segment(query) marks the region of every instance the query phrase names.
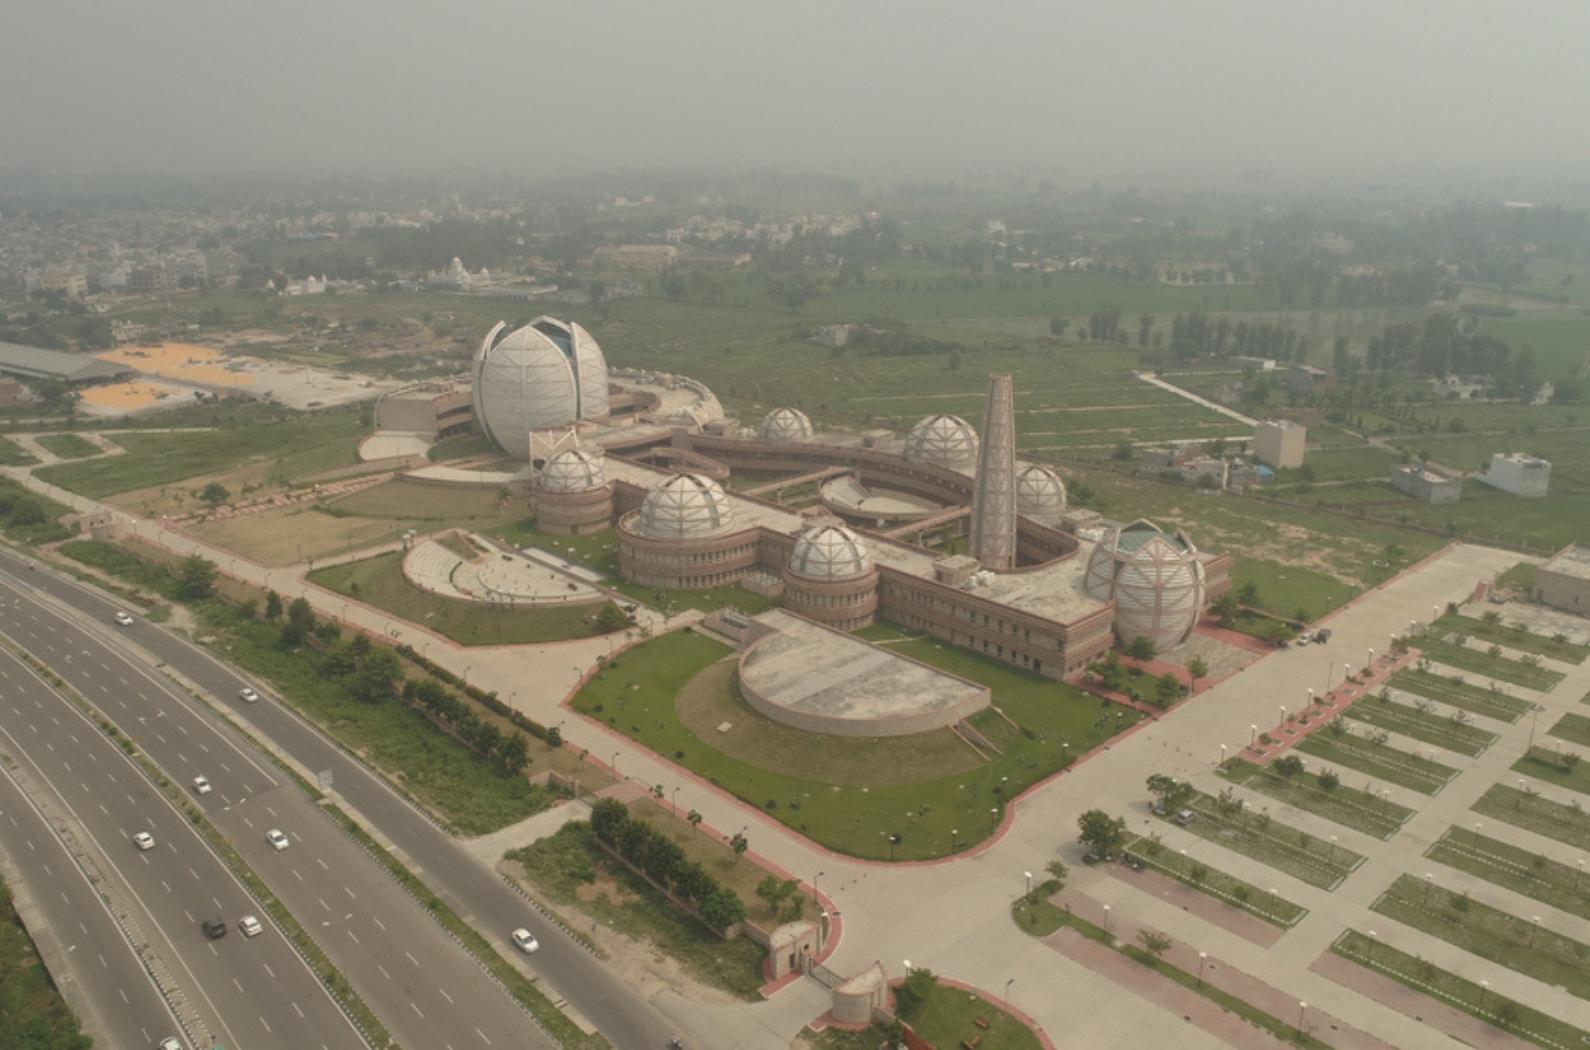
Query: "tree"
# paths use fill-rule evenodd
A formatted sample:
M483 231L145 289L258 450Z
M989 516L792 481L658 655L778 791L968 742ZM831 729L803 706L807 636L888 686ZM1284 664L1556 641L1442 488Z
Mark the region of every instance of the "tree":
M1210 608L1221 625L1229 625L1236 617L1240 610L1239 603L1236 596L1229 590L1219 595L1211 604Z
M1051 880L1055 885L1055 890L1063 888L1069 874L1069 869L1064 863L1058 860L1052 860L1046 864L1045 869Z
M515 732L508 735L498 748L496 756L498 762L505 772L511 775L520 773L529 764L528 741L523 733Z
M692 808L688 813L686 818L692 828L693 832L697 830L699 825L704 819L702 813Z
M280 595L272 589L267 592L264 609L264 614L267 621L273 622L281 618L285 609Z
M1126 655L1135 659L1144 660L1152 659L1156 653L1152 640L1145 636L1140 635L1132 639L1126 648Z
M598 613L593 623L593 634L601 635L611 633L625 628L630 624L630 620L613 602L607 602Z
M687 860L680 864L674 874L674 891L681 897L690 901L699 902L716 887L716 883L700 864Z
M1189 692L1193 691L1197 680L1209 674L1209 668L1205 660L1200 657L1194 657L1185 664L1185 669L1189 675Z
M1273 762L1272 767L1281 777L1288 779L1303 771L1304 767L1302 760L1295 755L1287 755Z
M347 689L355 697L368 703L378 703L391 700L396 694L404 677L396 654L390 649L382 647L370 652L360 660L356 670L348 679Z
M1321 772L1318 776L1318 781L1320 786L1324 791L1329 792L1334 791L1340 784L1340 777L1335 771L1327 769Z
M768 904L770 910L776 914L780 911L784 902L797 893L798 885L794 879L780 879L776 876L770 875L760 881L755 890L756 894Z
M1115 447L1112 452L1112 458L1118 462L1130 462L1135 456L1135 447L1130 440L1121 440Z
M1122 840L1126 830L1125 818L1112 818L1103 810L1094 809L1084 813L1078 818L1079 840L1101 857L1112 853Z
M919 1012L937 987L937 977L927 968L913 968L896 991L897 1013L908 1021Z
M213 508L225 503L231 497L231 492L223 485L215 481L211 481L200 490L198 498L203 502Z
M281 630L279 641L282 647L287 648L302 644L309 634L316 626L316 620L312 608L304 597L299 597L289 604L287 611L287 619Z
M740 897L730 889L717 885L697 903L702 919L715 929L722 931L745 918L745 906Z
M746 853L749 847L748 839L740 832L736 832L729 839L729 844L735 855L735 863L737 864L742 856Z
M1063 317L1054 316L1049 319L1048 327L1050 334L1057 338L1063 338L1069 326L1069 320Z
M598 307L605 301L607 293L607 287L603 281L593 279L588 286L588 294L591 307Z
M210 597L213 592L217 571L213 564L198 554L193 554L184 559L178 571L179 593L185 599L198 600Z
M1143 928L1139 930L1138 939L1145 951L1157 960L1171 947L1172 942L1167 936L1147 928Z
M1259 601L1259 592L1256 584L1250 581L1241 585L1237 592L1237 601L1243 606L1256 606Z
M1182 684L1173 673L1167 672L1157 677L1155 689L1156 699L1161 707L1167 707L1182 696Z
M591 827L598 839L610 846L616 846L621 834L630 821L628 809L623 803L611 798L599 799L593 806L590 821Z

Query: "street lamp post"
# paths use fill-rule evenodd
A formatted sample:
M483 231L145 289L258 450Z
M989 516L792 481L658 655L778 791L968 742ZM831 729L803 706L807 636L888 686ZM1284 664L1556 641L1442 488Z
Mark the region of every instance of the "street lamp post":
M1004 1001L1004 1008L1008 1013L1009 1009L1009 999L1010 989L1015 979L1013 976L1012 978L1008 979L1005 986Z
M1207 952L1201 951L1198 954L1199 965L1197 979L1199 984L1202 984L1204 968L1207 960Z
M1367 953L1369 957L1369 961L1373 963L1373 951L1378 935L1374 929L1366 931L1369 941L1369 949Z
M1257 724L1250 724L1250 747L1255 746L1258 730Z
M1033 876L1031 871L1025 871L1024 874L1025 878L1026 894L1030 895L1032 891L1032 880Z
M618 760L621 752L615 751L613 754L611 762L611 768L615 779L620 779L618 767Z
M1425 903L1428 905L1433 886L1433 873L1426 872L1424 876L1425 884L1426 888L1425 893Z
M1219 747L1220 755L1220 765L1224 766L1227 756L1228 749L1226 745L1222 743Z
M1109 924L1111 908L1110 904L1103 904L1103 928L1107 935L1109 932Z
M1299 1012L1298 1030L1300 1038L1304 1034L1307 1005L1306 1001L1299 1001Z

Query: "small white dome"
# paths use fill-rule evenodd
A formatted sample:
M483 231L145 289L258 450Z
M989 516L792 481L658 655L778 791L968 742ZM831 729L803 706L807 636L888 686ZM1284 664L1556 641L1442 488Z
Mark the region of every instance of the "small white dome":
M1064 484L1058 473L1051 468L1040 464L1027 464L1020 468L1017 475L1017 514L1041 521L1052 521L1065 511L1067 504L1067 496Z
M908 460L924 462L960 469L968 469L975 466L978 452L978 437L975 431L965 420L953 415L941 414L924 418L912 428L905 441L904 455Z
M653 487L647 494L634 520L634 530L647 537L657 539L682 539L712 536L728 531L733 525L732 507L726 494L717 482L702 475L682 473L673 475Z
M605 472L603 460L579 449L567 449L558 453L549 460L535 480L535 488L543 492L566 493L583 492L598 488L605 484Z
M847 526L826 523L811 526L801 533L795 543L789 562L789 571L801 576L818 579L849 579L864 575L872 569L873 563L871 556L861 538Z
M768 413L763 419L760 425L760 435L764 440L779 442L796 442L810 439L813 434L813 427L808 417L800 410L790 407L779 407Z

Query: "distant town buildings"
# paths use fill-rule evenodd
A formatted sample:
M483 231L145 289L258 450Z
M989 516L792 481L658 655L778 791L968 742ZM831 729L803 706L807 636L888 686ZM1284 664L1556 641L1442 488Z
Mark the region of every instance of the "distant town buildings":
M1522 453L1497 453L1492 456L1487 471L1479 478L1490 486L1520 497L1545 497L1548 492L1551 468L1550 462Z
M1535 600L1554 607L1582 614L1590 612L1590 546L1576 544L1565 548L1536 570L1533 594Z
M168 275L163 265L139 265L128 271L126 282L126 291L131 294L140 295L157 295L165 293L169 288Z
M460 258L455 255L445 270L427 272L425 283L431 287L450 288L460 290L473 290L482 289L490 285L492 281L491 272L484 267L477 274L470 274L465 268Z
M41 289L46 292L56 292L73 299L82 298L87 292L88 283L86 275L78 271L51 268L45 272L40 282Z
M1307 428L1290 420L1265 421L1259 422L1254 439L1254 452L1260 462L1274 469L1284 469L1302 467L1305 454Z
M680 255L677 246L666 244L622 244L601 246L593 251L593 258L596 263L620 269L630 269L652 271L661 270L673 265Z
M1455 503L1461 498L1462 478L1439 471L1422 463L1416 462L1399 466L1393 469L1390 480L1393 487L1414 499L1433 504Z

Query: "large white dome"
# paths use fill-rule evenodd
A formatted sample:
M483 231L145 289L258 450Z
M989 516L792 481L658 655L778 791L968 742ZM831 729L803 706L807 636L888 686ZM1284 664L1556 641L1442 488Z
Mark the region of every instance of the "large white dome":
M529 459L531 431L569 426L581 421L600 421L608 418L607 365L595 338L577 324L543 317L504 335L502 322L489 332L475 356L472 369L475 417L480 430L497 446L517 458Z
M846 526L825 523L810 526L798 536L788 563L791 572L801 576L817 579L850 579L864 575L872 569L873 561L864 543L858 535Z
M978 450L978 437L975 431L965 420L953 415L941 414L924 418L912 428L905 441L904 455L908 460L926 462L958 469L968 469L975 466Z
M768 413L763 419L760 425L760 435L764 440L779 442L793 442L807 440L813 436L813 427L808 417L800 410L790 407L779 407Z
M1115 633L1125 643L1141 636L1149 638L1158 652L1168 651L1185 641L1196 625L1204 598L1204 570L1193 544L1183 531L1169 536L1152 523L1142 520L1112 530L1093 550L1085 574L1085 588L1096 597L1116 602Z
M633 529L644 536L656 539L682 539L706 537L724 533L733 526L733 512L728 497L715 480L698 474L681 473L672 475L649 490L634 520Z
M1017 475L1017 511L1020 515L1044 522L1052 522L1066 510L1067 500L1065 486L1059 475L1052 468L1039 464L1026 464L1019 469Z
M549 460L535 480L535 488L544 492L567 493L584 492L601 487L605 482L605 471L602 459L579 449L567 449L558 453Z

